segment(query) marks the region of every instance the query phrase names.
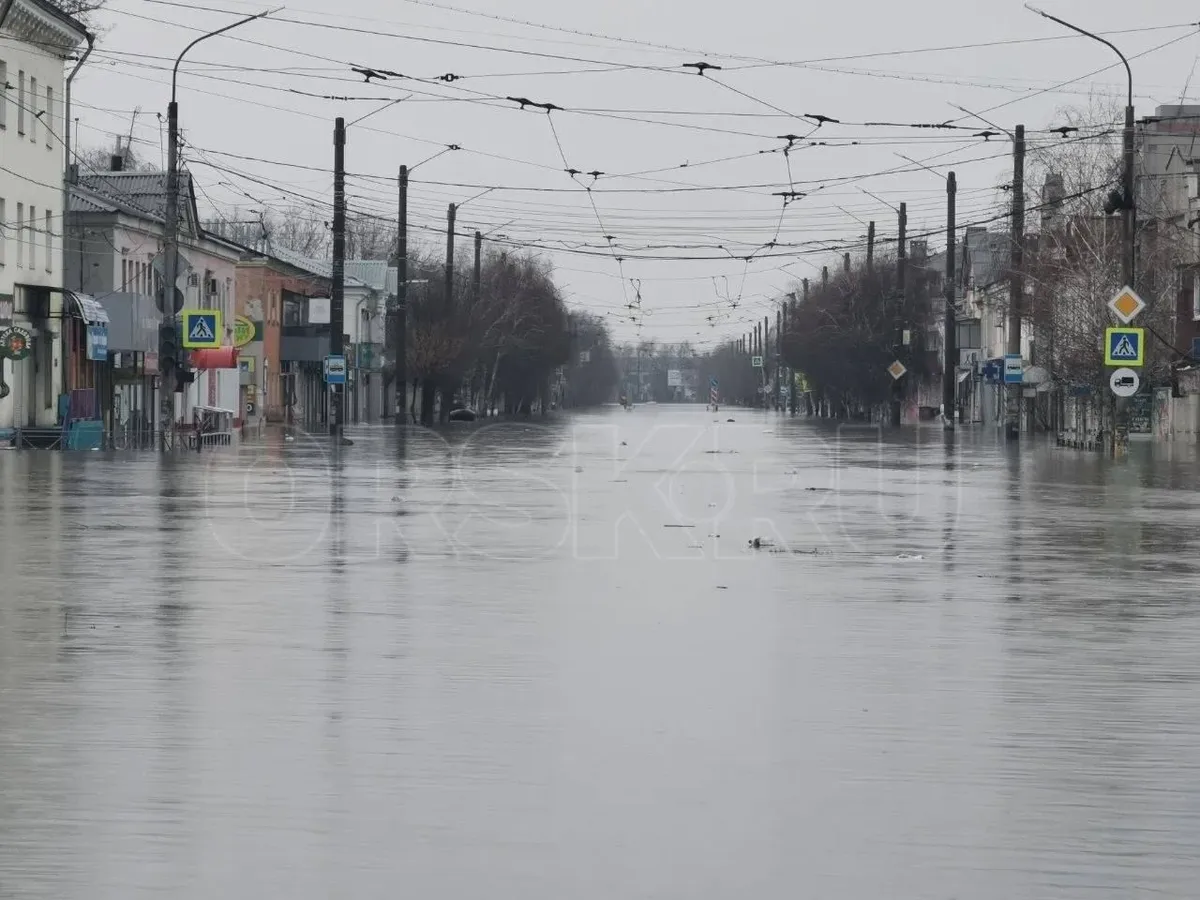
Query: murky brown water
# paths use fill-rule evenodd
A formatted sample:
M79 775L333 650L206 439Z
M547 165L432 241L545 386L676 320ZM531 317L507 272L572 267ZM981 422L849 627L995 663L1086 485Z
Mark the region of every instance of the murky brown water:
M0 898L289 897L579 898L1067 898L1194 897L1200 878L1200 601L1197 596L1197 468L1194 454L1152 457L1149 447L1118 463L1048 447L1014 453L967 434L948 452L939 431L886 439L865 428L833 430L760 412L645 407L441 438L413 435L400 463L389 430L360 431L339 462L304 436L195 457L0 453ZM778 546L749 551L756 534Z

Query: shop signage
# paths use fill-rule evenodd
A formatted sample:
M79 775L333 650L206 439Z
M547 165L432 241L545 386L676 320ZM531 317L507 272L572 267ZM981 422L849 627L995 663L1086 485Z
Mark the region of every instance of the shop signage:
M21 326L9 326L0 332L0 355L13 360L22 360L28 357L32 350L33 336L31 332Z
M106 361L108 352L108 341L107 326L90 324L87 327L87 349L86 358L91 361Z
M243 316L237 316L234 321L233 338L233 346L240 348L255 340L258 333L255 323L249 319Z

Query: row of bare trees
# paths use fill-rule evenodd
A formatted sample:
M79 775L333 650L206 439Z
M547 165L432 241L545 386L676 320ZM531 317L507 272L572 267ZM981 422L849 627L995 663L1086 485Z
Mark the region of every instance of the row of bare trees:
M1061 408L1064 397L1100 412L1107 406L1109 366L1104 365L1103 334L1113 320L1106 304L1122 286L1122 240L1120 219L1104 206L1121 179L1121 105L1095 98L1087 107L1060 109L1055 122L1078 130L1080 139L1035 141L1028 154L1025 205L1027 210L1021 317L1030 363L1047 371L1053 388L1047 399ZM898 355L911 374L903 380L909 392L941 375L940 334L943 286L937 273L913 261L908 267L904 298L896 291L895 261L876 256L871 266L864 257L809 291L806 299L791 309L782 344L782 362L804 374L815 406L839 417L854 418L884 408L893 385L886 368ZM1187 184L1182 178L1155 177L1143 171L1139 174L1136 289L1148 306L1135 323L1148 331L1143 383L1165 385L1189 355L1175 335L1183 288L1190 288L1190 270L1197 264L1196 237L1177 192ZM990 286L971 281L965 227L957 245L959 318L973 319L983 313L989 323L1004 323L1008 313L1011 185L1001 185L989 236L1006 261ZM749 369L748 353L726 346L713 351L709 364L737 394L760 387L762 375ZM898 347L898 316L909 335L909 344ZM771 357L775 346L773 333L767 345ZM968 295L980 305L966 304Z
M612 400L617 376L608 329L597 316L568 312L548 261L535 255L490 250L482 254L478 285L474 281L473 262L459 261L448 294L443 260L431 255L411 255L408 261L406 367L402 377L412 388L409 415L426 425L445 420L456 407L469 408L482 413L528 414L536 406L544 410L557 403L589 405ZM331 249L329 224L310 208L296 207L281 214L266 210L255 219L240 221L227 217L211 222L209 229L265 254L278 246L315 259L327 259ZM393 260L398 240L395 225L380 218L347 211L346 258ZM388 353L384 369L385 385L396 385L395 353Z

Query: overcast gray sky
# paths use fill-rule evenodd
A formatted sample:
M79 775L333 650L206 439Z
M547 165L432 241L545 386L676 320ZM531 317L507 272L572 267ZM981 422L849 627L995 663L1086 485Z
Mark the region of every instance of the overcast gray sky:
M419 241L441 248L446 206L498 187L461 208L458 228L503 234L512 242L546 246L571 304L606 313L617 339L689 340L701 348L741 334L792 281L838 259L829 248L858 238L873 218L882 237L895 234L895 215L885 203L908 202L911 232L944 227L944 186L937 176L898 159L897 152L958 175L960 224L1000 210L997 187L1012 170L1005 138L985 142L972 132L862 126L876 122L976 124L949 104L964 105L1006 128L1024 122L1033 146L1060 139L1043 130L1061 122L1060 107L1088 104L1090 92L1124 96L1124 73L1113 53L1024 9L1020 2L822 3L610 0L596 4L473 0L343 0L336 4L294 0L280 14L197 46L180 69L179 100L188 161L202 189L200 202L245 216L267 205L281 210L300 197L331 203L332 121L340 114L349 122L399 97L409 97L350 129L347 152L351 206L393 216L397 166L418 164L450 145L459 145L413 171L409 215ZM141 107L132 132L145 158L160 159L172 60L195 35L269 6L244 0L114 0L101 18L107 30L75 85L80 144L111 146ZM1196 4L1177 0L1041 0L1047 11L1110 37L1131 58L1139 117L1161 103L1200 102ZM409 77L365 84L350 66L389 70ZM781 153L786 133L828 143ZM508 96L556 104L562 111L521 110ZM807 114L821 114L846 122L815 129ZM701 76L682 64L702 61L723 67ZM640 295L641 314L628 319L626 306ZM781 191L807 193L784 208ZM606 174L570 176L566 168Z

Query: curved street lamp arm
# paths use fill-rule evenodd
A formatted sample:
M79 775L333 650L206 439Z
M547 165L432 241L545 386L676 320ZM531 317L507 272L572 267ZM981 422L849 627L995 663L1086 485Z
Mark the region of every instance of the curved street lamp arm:
M1097 41L1105 45L1115 52L1121 60L1127 72L1128 84L1128 99L1127 106L1133 107L1133 81L1131 68L1125 56L1113 43L1106 39L1048 13L1026 2L1025 7L1035 13L1082 35Z
M175 61L172 72L172 83L171 102L176 103L176 84L179 65L186 54L199 43L209 38L217 36L240 26L280 11L283 7L277 7L242 19L216 30L199 36L185 47Z

